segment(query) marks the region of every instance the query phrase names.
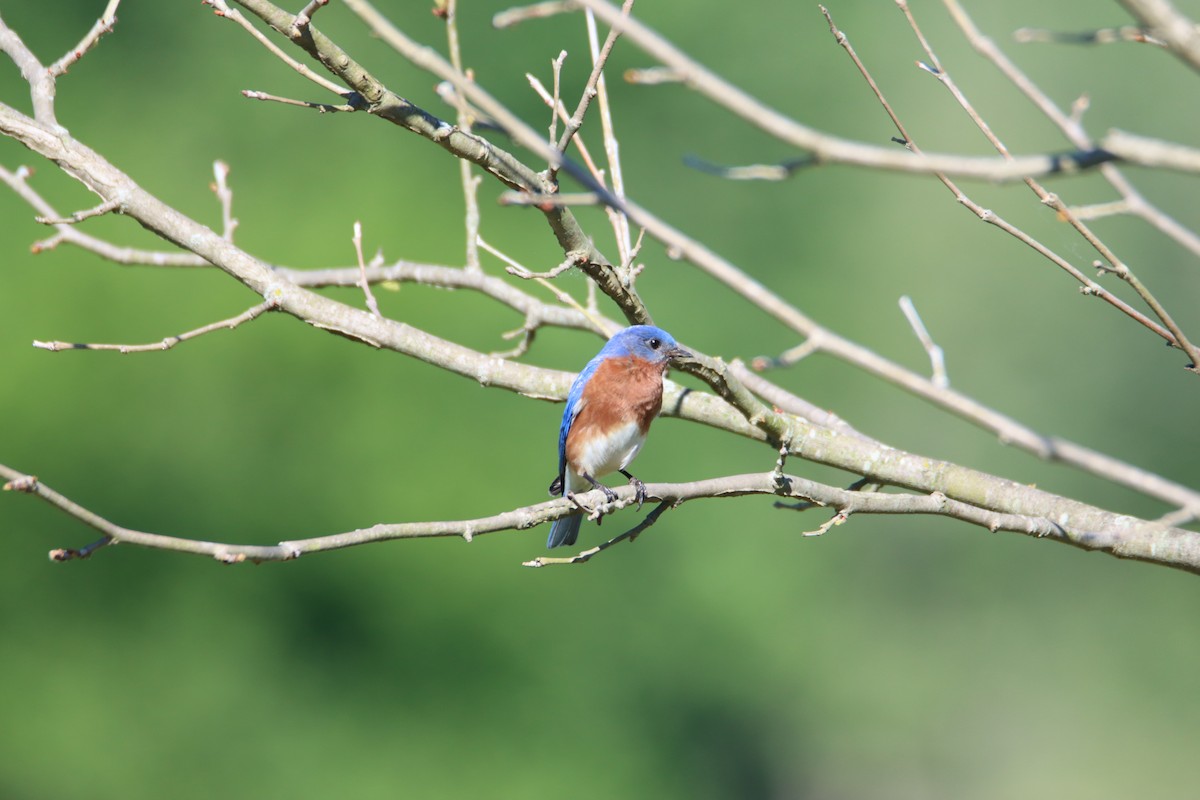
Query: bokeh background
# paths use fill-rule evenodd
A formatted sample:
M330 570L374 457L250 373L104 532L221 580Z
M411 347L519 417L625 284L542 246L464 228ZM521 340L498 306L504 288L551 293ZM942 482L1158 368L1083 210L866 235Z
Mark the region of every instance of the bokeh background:
M529 570L518 565L543 551L546 529L478 538L387 543L272 565L225 567L200 558L119 546L82 563L50 564L47 550L91 542L91 530L31 498L0 496L0 796L7 798L432 797L894 798L1179 797L1194 791L1198 721L1200 584L1190 575L937 519L857 518L816 540L799 535L825 518L776 510L767 498L698 502L667 514L648 534L581 567ZM178 535L266 543L385 522L474 517L541 500L554 471L559 406L524 399L273 316L159 354L47 353L29 347L33 339L145 343L241 312L256 298L218 271L121 267L66 247L34 257L28 246L49 234L8 190L0 191L0 458L124 526ZM1017 419L1197 487L1197 381L1155 337L1080 293L1064 274L961 208L935 180L829 167L777 184L724 183L683 166L686 153L729 164L783 160L796 154L678 86L634 87L610 80L628 190L644 205L707 243L823 323L919 370L926 360L895 302L908 293L947 354L952 384ZM240 89L327 100L239 30L199 4L125 0L116 31L59 82L59 120L168 204L217 227L211 162L230 163L240 245L269 262L309 268L352 264L351 224L362 219L367 247L393 258L462 263L462 204L457 164L437 147L366 115L326 115L242 98ZM885 143L894 132L812 3L640 3L638 14L721 74L803 121L854 139ZM1156 48L1015 45L1009 34L1024 25L1076 30L1128 23L1119 5L1077 1L966 4L978 22L1062 105L1088 94L1087 123L1197 143L1196 76ZM1171 509L1096 479L1044 463L845 365L816 356L777 379L893 445L973 466L1131 514L1154 517ZM894 3L832 2L830 8L926 150L987 154L987 146L936 81L913 65L923 55ZM505 3L465 1L460 12L465 59L485 86L538 126L549 120L523 73L551 82L550 60L566 48L565 93L571 106L589 70L581 17L557 18L494 32L489 20ZM728 358L778 353L796 337L651 242L640 287L657 320L685 343ZM1015 152L1064 150L1064 140L962 40L939 2L914 0L912 6L951 73ZM770 450L674 420L660 421L636 469L646 481L685 480L771 468ZM485 350L500 350L519 316L476 296L409 286L379 295L387 315ZM1110 219L1095 226L1193 332L1200 330L1197 260L1135 220ZM431 77L406 65L335 2L316 22L401 94L447 118ZM76 43L105 3L0 0L2 16L47 63ZM535 270L562 259L537 212L496 206L499 185L482 184L483 236ZM968 184L970 194L1084 267L1095 256L1023 187ZM11 141L0 141L0 164L34 166L33 185L64 213L93 205L92 195ZM1141 189L1188 226L1200 227L1195 179L1129 169ZM600 345L585 333L543 331L527 361L577 369ZM412 36L444 51L444 29L425 2L379 3ZM126 218L97 218L83 227L121 244L157 246ZM1112 198L1096 176L1052 181L1071 204ZM0 67L0 101L27 110L29 95L9 62ZM618 46L611 74L650 63L630 46ZM584 530L587 544L634 522L632 513ZM603 251L615 252L600 214L583 212ZM793 460L798 473L845 483L851 478ZM582 298L583 279L565 275L558 284Z

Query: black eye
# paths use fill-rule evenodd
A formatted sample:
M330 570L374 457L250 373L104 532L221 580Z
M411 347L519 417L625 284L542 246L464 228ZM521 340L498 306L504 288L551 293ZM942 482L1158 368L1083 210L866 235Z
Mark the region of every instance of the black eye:
M658 350L661 346L661 341L657 338L652 338L648 340L649 347L654 350Z

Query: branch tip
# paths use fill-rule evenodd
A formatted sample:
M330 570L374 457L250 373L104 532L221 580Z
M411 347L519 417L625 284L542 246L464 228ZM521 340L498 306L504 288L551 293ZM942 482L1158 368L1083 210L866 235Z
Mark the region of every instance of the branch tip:
M330 0L310 0L299 13L295 18L289 31L290 38L298 38L307 34L310 26L312 17L319 9L327 4Z
M3 485L3 491L15 491L29 493L35 492L38 485L38 478L33 475L26 475L10 480Z
M47 225L73 225L93 217L120 210L121 202L113 199L101 203L92 208L75 212L67 217L36 216L35 221L40 224Z

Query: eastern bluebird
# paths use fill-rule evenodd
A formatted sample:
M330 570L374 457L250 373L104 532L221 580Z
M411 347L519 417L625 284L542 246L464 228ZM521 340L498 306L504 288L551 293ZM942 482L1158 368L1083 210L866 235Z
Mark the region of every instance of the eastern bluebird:
M548 489L552 495L566 496L593 488L602 490L611 503L616 495L596 479L618 470L636 487L639 506L645 498L645 486L625 469L642 447L651 423L661 410L663 376L671 361L692 356L664 331L654 326L636 325L617 332L575 379L570 389L560 428L558 445L559 463L558 474ZM554 521L547 543L548 548L574 544L583 518L577 514Z

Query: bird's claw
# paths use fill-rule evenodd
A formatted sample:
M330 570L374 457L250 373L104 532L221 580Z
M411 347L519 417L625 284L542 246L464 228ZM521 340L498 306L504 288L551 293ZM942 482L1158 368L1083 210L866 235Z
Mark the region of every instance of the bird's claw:
M635 477L631 477L629 483L635 487L635 498L637 502L638 509L641 510L643 504L647 498L647 492L645 484L639 479Z
M628 483L635 488L635 497L639 511L648 496L645 484L639 479L623 469L619 471L628 479Z

